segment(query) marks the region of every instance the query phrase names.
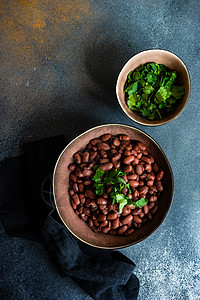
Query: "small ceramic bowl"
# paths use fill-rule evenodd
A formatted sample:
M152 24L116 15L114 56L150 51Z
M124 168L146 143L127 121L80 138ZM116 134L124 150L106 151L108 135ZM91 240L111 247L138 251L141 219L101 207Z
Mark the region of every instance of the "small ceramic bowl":
M129 246L139 242L151 235L160 225L165 218L172 202L173 190L173 174L169 163L163 151L160 147L149 135L138 129L130 126L119 124L108 124L96 127L89 130L80 135L68 144L59 157L55 167L53 179L53 190L56 208L61 219L68 230L77 238L83 242L91 246L104 249L115 249ZM139 229L135 231L129 236L119 236L93 232L88 225L77 216L71 206L68 192L69 186L69 176L70 172L68 166L73 160L73 154L80 150L84 149L91 139L101 136L106 133L109 133L113 135L124 134L130 135L131 139L140 141L146 145L148 150L155 158L164 171L163 183L164 189L159 199L159 209L152 220L152 221L146 223Z
M180 58L174 54L168 51L159 49L155 49L151 50L147 50L139 53L135 55L125 64L120 73L117 80L116 89L117 98L121 107L128 117L134 121L140 124L150 126L156 126L165 124L173 120L178 117L185 107L188 101L190 93L190 80L189 73L186 67ZM140 116L133 111L129 109L125 101L124 86L127 79L129 72L135 69L141 65L152 62L159 64L163 64L169 68L178 72L179 78L179 84L184 85L185 89L185 94L183 98L178 106L174 111L167 115L161 120L148 120L141 116Z

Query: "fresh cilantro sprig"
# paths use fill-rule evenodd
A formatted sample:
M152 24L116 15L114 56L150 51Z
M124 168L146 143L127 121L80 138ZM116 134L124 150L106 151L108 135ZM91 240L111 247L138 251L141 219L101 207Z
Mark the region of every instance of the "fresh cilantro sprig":
M128 107L146 118L150 120L160 120L167 114L173 110L178 102L177 100L182 99L185 93L184 85L176 85L178 75L176 71L172 71L164 65L155 63L148 63L140 66L133 71L128 74L126 83L125 84L124 91Z
M135 202L133 201L123 194L121 192L123 188L127 188L130 194L131 194L131 190L129 185L122 177L127 174L126 173L116 169L113 171L107 172L103 171L97 166L95 166L95 171L96 171L93 178L95 191L97 195L103 195L106 191L107 187L109 186L111 187L111 191L109 195L110 195L113 201L112 204L117 203L119 204L119 214L121 214L124 206L127 205L133 204L137 207L141 207L147 204L148 201L144 198L142 198L139 200Z

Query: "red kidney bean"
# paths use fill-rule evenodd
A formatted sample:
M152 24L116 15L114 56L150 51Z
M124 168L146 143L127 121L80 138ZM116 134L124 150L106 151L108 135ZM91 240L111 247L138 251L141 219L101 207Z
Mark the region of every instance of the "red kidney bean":
M151 164L151 162L150 158L146 157L148 156L144 156L140 159L143 161L148 164Z
M142 153L138 153L137 156L138 159L140 160L142 157Z
M94 200L89 200L89 204L88 207L91 206L91 207L96 209L98 207L96 201ZM87 198L87 200L86 203L88 200Z
M144 214L148 214L149 213L149 209L148 205L145 205L143 208Z
M131 155L131 151L130 150L126 150L125 148L124 153L125 156L130 156Z
M72 199L71 201L71 205L74 210L76 210L77 206L76 205L73 201Z
M122 135L120 135L120 139L124 140L125 141L129 141L130 139L130 137L128 135L124 134Z
M156 180L158 181L162 180L164 173L163 169L162 171L161 169L156 175Z
M117 213L115 212L110 212L107 217L108 220L113 220L117 218Z
M133 149L138 153L142 152L141 151L140 148L136 145L133 145Z
M152 185L153 187L154 181L153 180L149 180L146 182L147 186L151 187Z
M148 190L148 186L143 186L139 187L139 194L147 194Z
M154 185L148 188L154 192L157 192L157 189Z
M89 217L88 222L89 227L93 227L94 224L91 218L90 219Z
M155 185L158 191L161 192L163 191L163 187L161 181L157 181L156 179L155 184Z
M133 145L129 144L124 148L129 151L132 150L132 146Z
M137 145L142 151L146 150L146 145L142 144L144 143L138 142L137 141Z
M108 133L103 135L102 134L101 138L103 142L104 142L110 139L111 138L111 134Z
M108 171L112 169L113 168L113 164L111 163L105 163L107 164L102 164L100 165L100 169L103 171Z
M139 195L139 193L136 189L133 193L134 198L135 197L138 197Z
M157 196L151 196L149 200L151 201L149 202L153 202L157 201Z
M106 150L106 151L110 149L110 147L108 143L105 143L101 142L97 144L97 148L100 150Z
M75 194L74 190L70 189L69 188L69 193L71 197Z
M157 162L153 163L152 167L154 172L157 173L158 173L159 169L159 167L157 163L155 163Z
M107 158L102 158L104 159L100 159L99 162L100 164L104 164L109 162L110 160Z
M136 187L139 185L139 182L134 180L129 180L129 184L130 186L135 188Z
M135 208L136 207L132 204L128 205L125 206L131 210L134 210Z
M110 227L106 226L107 227L104 227L100 230L104 233L108 233L110 231Z
M151 221L152 219L152 214L151 213L147 213L149 214L147 215L149 220Z
M130 235L134 232L134 228L129 228L126 233L129 235Z
M101 204L103 205L99 205L100 210L102 210L106 209L107 206L104 204L105 205Z
M147 178L150 180L155 180L155 176L153 172L151 170L150 174L147 175Z
M144 168L149 174L152 170L152 168L151 164L146 164L145 163Z
M125 216L130 214L131 213L131 209L126 206L124 206L122 212L122 216Z
M133 216L133 221L138 224L142 223L142 221L138 215L134 215L136 216Z
M119 153L115 154L112 158L112 160L113 162L120 159L121 158L121 154Z
M127 165L123 168L124 172L129 173L132 171L133 171L133 167L131 165Z
M140 208L136 208L135 210L131 211L131 214L134 216L139 215L142 211L142 209Z
M147 157L148 153L148 152L149 151L146 150L142 151L143 155L146 155Z
M101 197L97 199L97 204L102 205L106 205L107 204L107 200L105 198Z
M142 193L138 196L140 196L140 198L146 198L146 193Z
M97 219L93 221L94 225L98 228L100 224L99 223Z
M86 163L89 161L89 152L87 151L83 153L83 162Z
M102 222L106 220L106 216L103 214L101 214L97 216L97 220Z
M148 206L149 208L150 211L155 205L155 202L150 202Z
M102 222L101 222L100 226L103 227L107 226L108 225L108 221L106 220Z
M83 208L85 207L81 206L78 210L81 215L83 212Z
M152 214L155 214L156 213L158 209L158 205L156 205L151 211Z
M81 164L82 160L81 161L81 157L79 153L75 153L77 154L74 154L74 158L77 164Z
M125 175L121 177L126 181L127 184L128 182L128 180L127 175Z
M122 224L125 225L129 223L130 221L131 223L134 217L133 216L133 215L130 214L126 216L122 219Z
M79 197L81 204L85 204L85 196L83 194L79 194Z
M137 178L137 174L128 174L127 176L128 180L136 180Z
M123 226L119 228L118 233L119 235L123 235L126 231L128 228L128 226L127 225L123 225Z
M148 154L149 157L151 161L151 164L153 164L155 160L154 161L154 157L150 154Z
M120 163L119 161L113 161L113 165L115 169L119 169L121 164Z
M139 216L141 219L145 216L144 212L141 212Z
M121 191L122 194L126 195L128 190L127 188L123 188Z
M129 164L136 158L134 156L128 156L124 158L123 163L125 164Z
M117 153L117 151L113 148L112 147L116 147L112 145L111 146L111 150L110 151L111 155L113 155Z
M90 180L86 180L82 183L86 186L87 186L91 184L93 182Z
M121 146L119 145L121 144L120 141L118 139L114 139L113 142L112 142L115 147Z
M138 154L137 151L136 152L133 148L131 151L131 154L135 156L136 158Z
M108 214L108 210L107 209L103 209L102 212L105 216L106 215Z
M135 170L138 175L142 175L143 171L143 167L142 166L138 164L137 166L136 164Z
M74 171L76 169L76 165L72 163L70 164L69 164L68 168L70 171Z
M79 192L78 185L77 183L73 183L73 188L75 193Z
M88 189L85 191L85 195L90 198L93 199L95 199L96 195L97 194L93 193L95 192L89 189Z
M144 181L142 180L139 181L139 186L144 186Z
M131 166L137 166L139 164L139 160L136 156L134 160L131 164L133 165Z
M109 234L113 235L117 235L117 231L113 229L112 228L109 232Z
M117 218L111 221L111 223L113 225L111 225L113 229L115 229L119 227L119 222L120 224L119 219L120 218Z
M84 186L81 182L79 185L78 183L78 187L81 194L82 193L84 192Z
M96 151L92 151L90 154L90 158L89 156L90 160L94 160L97 155L97 152Z
M88 177L92 175L93 171L88 169L84 169L82 172L82 173L84 177Z
M100 156L103 158L107 158L107 156L108 156L106 151L104 150L100 150Z
M101 142L100 138L95 138L91 140L90 143L94 146L100 142Z

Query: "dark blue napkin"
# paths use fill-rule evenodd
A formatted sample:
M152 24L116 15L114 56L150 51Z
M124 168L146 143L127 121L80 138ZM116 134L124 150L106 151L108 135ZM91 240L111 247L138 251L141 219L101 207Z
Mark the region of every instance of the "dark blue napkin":
M108 250L96 249L85 244L74 237L63 225L54 207L46 203L41 195L41 186L44 181L52 172L58 156L64 147L64 135L41 140L30 143L24 144L24 155L20 157L4 161L0 165L0 172L4 175L0 187L0 192L4 194L0 201L0 220L9 234L21 236L35 240L41 240L44 244L52 259L63 276L68 275L87 293L94 299L99 300L137 299L139 284L137 277L132 272L135 266L135 264L120 252Z

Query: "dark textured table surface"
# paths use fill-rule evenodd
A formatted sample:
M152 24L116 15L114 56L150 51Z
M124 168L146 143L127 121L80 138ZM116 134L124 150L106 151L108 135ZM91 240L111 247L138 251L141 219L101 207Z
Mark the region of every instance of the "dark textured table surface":
M173 204L167 217L157 231L148 238L137 245L121 250L136 263L135 272L141 283L139 300L200 300L200 289L199 285L200 273L199 265L200 259L200 195L199 184L200 150L199 93L200 45L199 34L200 14L199 1L193 0L143 0L105 1L27 0L1 0L0 7L1 53L0 57L1 67L0 132L0 159L21 154L21 143L62 133L67 137L66 143L79 134L96 125L108 123L122 123L134 126L143 130L154 138L165 151L174 172L175 186ZM188 68L191 78L191 93L189 101L183 113L175 120L163 126L150 128L134 123L122 112L115 95L115 86L118 73L127 60L137 52L152 48L162 48L173 52L181 58ZM4 239L1 264L13 259L13 267L5 279L1 279L0 283L16 291L7 299L51 299L52 292L56 299L81 299L90 299L68 278L60 277L50 262L46 252L40 244L18 238ZM32 285L24 287L23 280L25 265L31 270L29 274ZM26 260L27 254L34 256L34 262ZM13 276L18 277L19 284L13 283ZM47 288L44 292L40 277ZM46 276L47 269L51 274L51 278ZM69 288L63 292L64 286ZM23 259L24 265L20 264Z

